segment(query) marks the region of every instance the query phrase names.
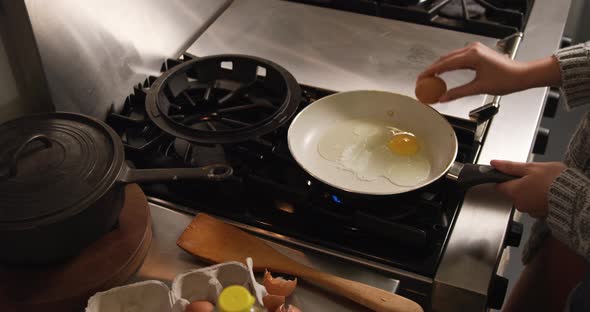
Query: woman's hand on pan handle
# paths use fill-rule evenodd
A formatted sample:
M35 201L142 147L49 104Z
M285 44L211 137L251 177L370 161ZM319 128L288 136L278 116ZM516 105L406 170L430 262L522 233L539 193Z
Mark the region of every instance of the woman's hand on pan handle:
M522 212L527 213L536 218L541 218L546 216L548 212L548 198L547 194L552 183L559 174L566 168L563 163L557 162L521 163L508 161L492 160L491 165L498 170L504 173L521 177L521 178L502 183L497 185L496 189L510 198L513 202L516 209Z
M466 69L475 71L476 77L468 83L449 90L440 98L440 102L447 102L462 97L479 94L502 95L535 87L558 85L561 80L561 74L558 62L554 56L550 56L531 62L520 62L512 60L506 55L499 53L480 43L473 43L466 47L453 51L442 57L419 75L418 79L430 76L434 76L454 70Z

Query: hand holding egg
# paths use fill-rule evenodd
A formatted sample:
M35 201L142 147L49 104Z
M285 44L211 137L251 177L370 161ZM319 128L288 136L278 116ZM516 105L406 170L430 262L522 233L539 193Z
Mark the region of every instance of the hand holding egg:
M441 78L434 76L419 78L416 83L415 94L419 101L425 104L434 104L438 102L441 97L447 92L447 87L445 82Z

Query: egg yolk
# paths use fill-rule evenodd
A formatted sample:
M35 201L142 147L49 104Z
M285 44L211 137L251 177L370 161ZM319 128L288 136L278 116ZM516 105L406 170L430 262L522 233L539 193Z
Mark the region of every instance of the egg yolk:
M393 152L399 155L404 156L408 156L415 155L419 150L419 145L417 141L416 137L408 134L400 134L394 136L387 144L389 149Z

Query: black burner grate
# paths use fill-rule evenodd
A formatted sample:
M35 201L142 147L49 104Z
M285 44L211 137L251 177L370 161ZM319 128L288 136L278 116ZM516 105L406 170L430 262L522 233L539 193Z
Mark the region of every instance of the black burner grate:
M285 0L287 1L296 2L376 16L438 27L497 38L505 38L515 33L524 31L529 16L534 2L533 0Z
M256 138L274 130L293 116L300 101L300 89L292 75L281 67L269 61L254 57L237 55L221 55L195 59L190 59L178 64L169 63L174 66L166 71L150 85L145 96L145 111L150 120L166 133L185 140L200 143L231 143Z

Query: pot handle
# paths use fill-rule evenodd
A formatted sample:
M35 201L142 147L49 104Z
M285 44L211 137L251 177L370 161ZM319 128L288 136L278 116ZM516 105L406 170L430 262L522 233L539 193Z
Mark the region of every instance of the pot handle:
M181 180L199 180L222 181L230 177L233 173L233 168L230 166L222 164L217 164L208 166L193 168L172 168L150 169L131 169L125 162L118 177L117 181L125 183L144 182L165 182Z
M449 178L456 181L459 186L466 189L476 185L487 183L500 183L509 181L514 179L518 179L520 177L505 174L488 165L466 164L455 162L447 174Z
M34 134L27 139L24 143L17 148L12 158L9 169L9 173L8 177L15 177L17 174L17 167L18 161L26 147L30 144L35 141L39 141L43 143L46 148L51 148L52 144L51 140L45 135L41 134Z

